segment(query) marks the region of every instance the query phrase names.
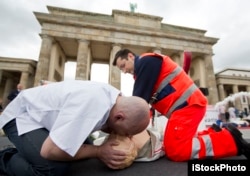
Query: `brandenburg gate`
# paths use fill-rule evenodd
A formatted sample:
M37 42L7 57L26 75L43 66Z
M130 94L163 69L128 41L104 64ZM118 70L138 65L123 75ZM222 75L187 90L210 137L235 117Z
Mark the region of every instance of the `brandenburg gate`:
M101 63L109 65L109 83L120 90L121 75L120 71L112 65L112 63L115 53L122 48L127 48L133 51L138 55L145 52L155 52L164 54L169 56L182 67L183 61L183 52L188 51L192 52L192 62L189 74L194 81L199 87L208 88L209 94L207 97L210 104L215 104L218 100L218 95L212 60L213 52L212 47L219 39L205 36L206 31L204 30L189 28L162 23L163 17L126 11L117 10L113 10L111 15L102 14L76 10L47 6L49 13L33 12L41 26L41 31L40 35L42 40L40 52L36 68L34 82L34 86L37 86L41 80L56 81L60 81L64 80L64 75L65 63L69 61L76 62L76 73L75 79L80 80L90 80L91 66L94 63Z

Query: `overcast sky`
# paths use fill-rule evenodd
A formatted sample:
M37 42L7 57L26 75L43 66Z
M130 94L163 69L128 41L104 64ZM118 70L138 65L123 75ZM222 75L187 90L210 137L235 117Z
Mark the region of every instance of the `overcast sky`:
M163 17L163 23L206 30L206 36L210 37L219 38L218 42L213 47L214 54L213 59L214 69L215 73L226 68L235 68L250 69L250 0L0 0L0 56L7 57L14 57L38 60L41 42L39 35L41 28L33 13L34 11L48 13L46 5L106 14L111 15L113 9L130 11L129 3L137 3L136 12Z

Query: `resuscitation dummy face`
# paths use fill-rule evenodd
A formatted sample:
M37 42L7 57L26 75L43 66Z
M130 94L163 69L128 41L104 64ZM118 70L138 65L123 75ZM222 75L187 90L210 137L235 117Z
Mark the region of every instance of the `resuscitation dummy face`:
M118 169L123 169L129 167L134 161L141 162L148 162L153 161L158 159L162 156L164 156L164 152L162 149L162 143L160 133L157 132L151 129L148 129L144 131L136 135L135 135L131 138L125 137L127 136L122 136L114 134L111 134L106 137L104 141L111 140L115 140L120 143L119 144L118 146L113 146L114 149L117 150L125 151L127 153L127 157Z
M123 169L130 166L133 162L137 156L137 148L134 142L129 138L125 136L121 136L116 134L110 134L107 140L114 140L120 143L116 146L113 146L113 149L123 151L126 153L127 153L126 159L124 161L119 167L118 169Z

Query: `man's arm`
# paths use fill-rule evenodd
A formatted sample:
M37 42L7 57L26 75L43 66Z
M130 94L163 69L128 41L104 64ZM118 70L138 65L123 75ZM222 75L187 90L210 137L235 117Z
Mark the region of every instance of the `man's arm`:
M134 96L138 96L144 99L148 102L149 102L151 97L154 86L158 78L160 71L161 71L162 59L160 58L150 56L146 56L144 57L136 60L135 63L135 75L136 77L134 85L133 94Z
M40 153L42 157L49 160L66 161L70 161L83 159L90 158L97 158L101 160L109 167L113 169L117 169L118 165L119 167L126 157L126 153L121 151L115 150L111 147L117 145L119 145L114 141L109 141L105 143L100 146L96 146L87 144L83 144L78 151L75 156L71 156L56 145L49 136L48 136L46 140L44 142L41 149Z
M42 146L40 154L43 157L50 160L65 161L69 161L81 159L93 157L96 157L97 155L97 146L83 144L75 156L71 156L67 153L61 149L54 143L50 137L47 137ZM80 152L83 150L84 148L84 152Z

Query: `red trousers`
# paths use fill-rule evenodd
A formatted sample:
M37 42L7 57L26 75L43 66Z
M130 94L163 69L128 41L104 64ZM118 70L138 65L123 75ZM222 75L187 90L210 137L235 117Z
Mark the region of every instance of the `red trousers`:
M197 133L197 129L201 121L204 117L206 111L206 107L196 105L192 105L183 108L179 110L173 112L169 119L165 130L164 141L164 147L166 155L170 160L177 161L185 161L193 159L204 159L208 157L216 159L224 157L237 156L237 148L233 138L227 129L223 129L219 132L214 131L212 128L207 128L209 129Z

